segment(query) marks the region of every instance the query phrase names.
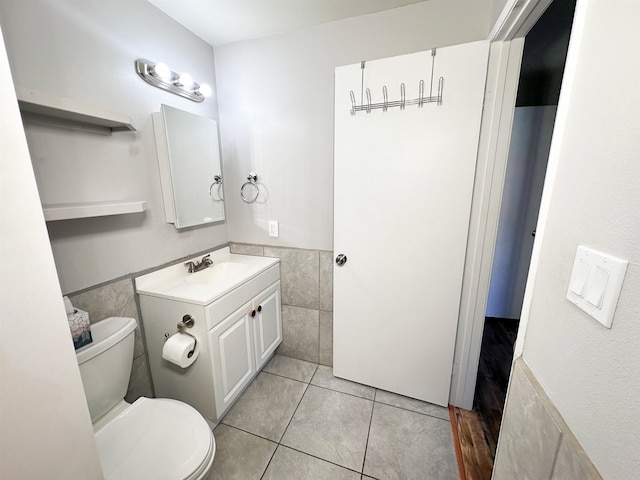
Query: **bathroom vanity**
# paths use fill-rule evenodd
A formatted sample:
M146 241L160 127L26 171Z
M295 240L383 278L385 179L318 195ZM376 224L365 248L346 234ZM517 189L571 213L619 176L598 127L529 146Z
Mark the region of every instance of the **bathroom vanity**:
M279 259L231 254L228 247L210 253L213 265L191 274L182 263L136 278L136 286L139 296L151 371L156 395L181 400L195 407L212 425L217 423L272 355L282 339ZM167 338L177 332L177 325L187 314L193 317L194 325L184 331L196 337L198 358L186 369L162 359L162 348Z

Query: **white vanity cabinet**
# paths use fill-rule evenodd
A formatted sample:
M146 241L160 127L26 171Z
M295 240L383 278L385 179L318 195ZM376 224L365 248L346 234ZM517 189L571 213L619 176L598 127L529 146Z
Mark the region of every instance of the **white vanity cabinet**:
M214 265L209 268L231 271L243 262L249 265L237 279L222 287L223 282L216 282L217 291L202 283L190 283L194 274L183 275L183 279L178 282L176 275L152 273L136 279L150 365L156 396L181 400L195 407L213 424L217 423L271 357L282 340L282 328L279 271L279 259L228 254L221 262L220 256L212 254ZM183 369L162 359L162 349L167 336L176 333L176 325L187 313L195 319L194 327L185 330L196 337L198 342L199 356L191 366ZM181 272L182 265L170 267L176 274ZM224 263L235 264L233 269Z
M216 409L220 415L224 413L265 364L282 340L282 334L280 300L280 282L276 282L250 302L245 304L215 326L208 334L209 347L213 357L213 369Z

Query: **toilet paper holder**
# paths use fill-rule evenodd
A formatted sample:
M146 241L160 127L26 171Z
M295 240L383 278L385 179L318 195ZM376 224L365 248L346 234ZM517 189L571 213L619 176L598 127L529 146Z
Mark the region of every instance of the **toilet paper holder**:
M186 333L183 331L185 327L190 328L194 327L195 321L195 320L193 316L189 314L187 314L183 316L182 321L177 324L177 329L182 333Z
M194 339L194 344L192 349L187 353L187 358L191 358L194 354L196 350L197 344L197 338L193 335L185 331L185 328L191 328L195 325L195 320L193 316L189 314L183 315L182 321L177 324L177 328L178 332L189 336ZM165 341L169 339L171 334L165 333Z

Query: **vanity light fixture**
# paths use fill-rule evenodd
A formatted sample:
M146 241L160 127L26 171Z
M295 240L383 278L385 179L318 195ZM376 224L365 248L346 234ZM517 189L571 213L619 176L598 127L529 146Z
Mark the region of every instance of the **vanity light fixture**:
M155 63L145 59L139 59L135 61L135 69L139 76L148 83L154 86L184 97L196 102L201 102L212 93L211 86L205 84L201 85L193 81L191 75L185 72L180 74L172 71L166 63L160 62Z

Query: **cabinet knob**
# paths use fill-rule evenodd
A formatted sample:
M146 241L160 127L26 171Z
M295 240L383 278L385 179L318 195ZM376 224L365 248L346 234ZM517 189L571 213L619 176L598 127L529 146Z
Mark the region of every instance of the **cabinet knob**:
M256 312L255 308L254 310L252 310L250 314L252 316L250 317L255 317L256 313Z
M260 312L261 312L262 308L262 307L260 304L257 308L257 311Z

